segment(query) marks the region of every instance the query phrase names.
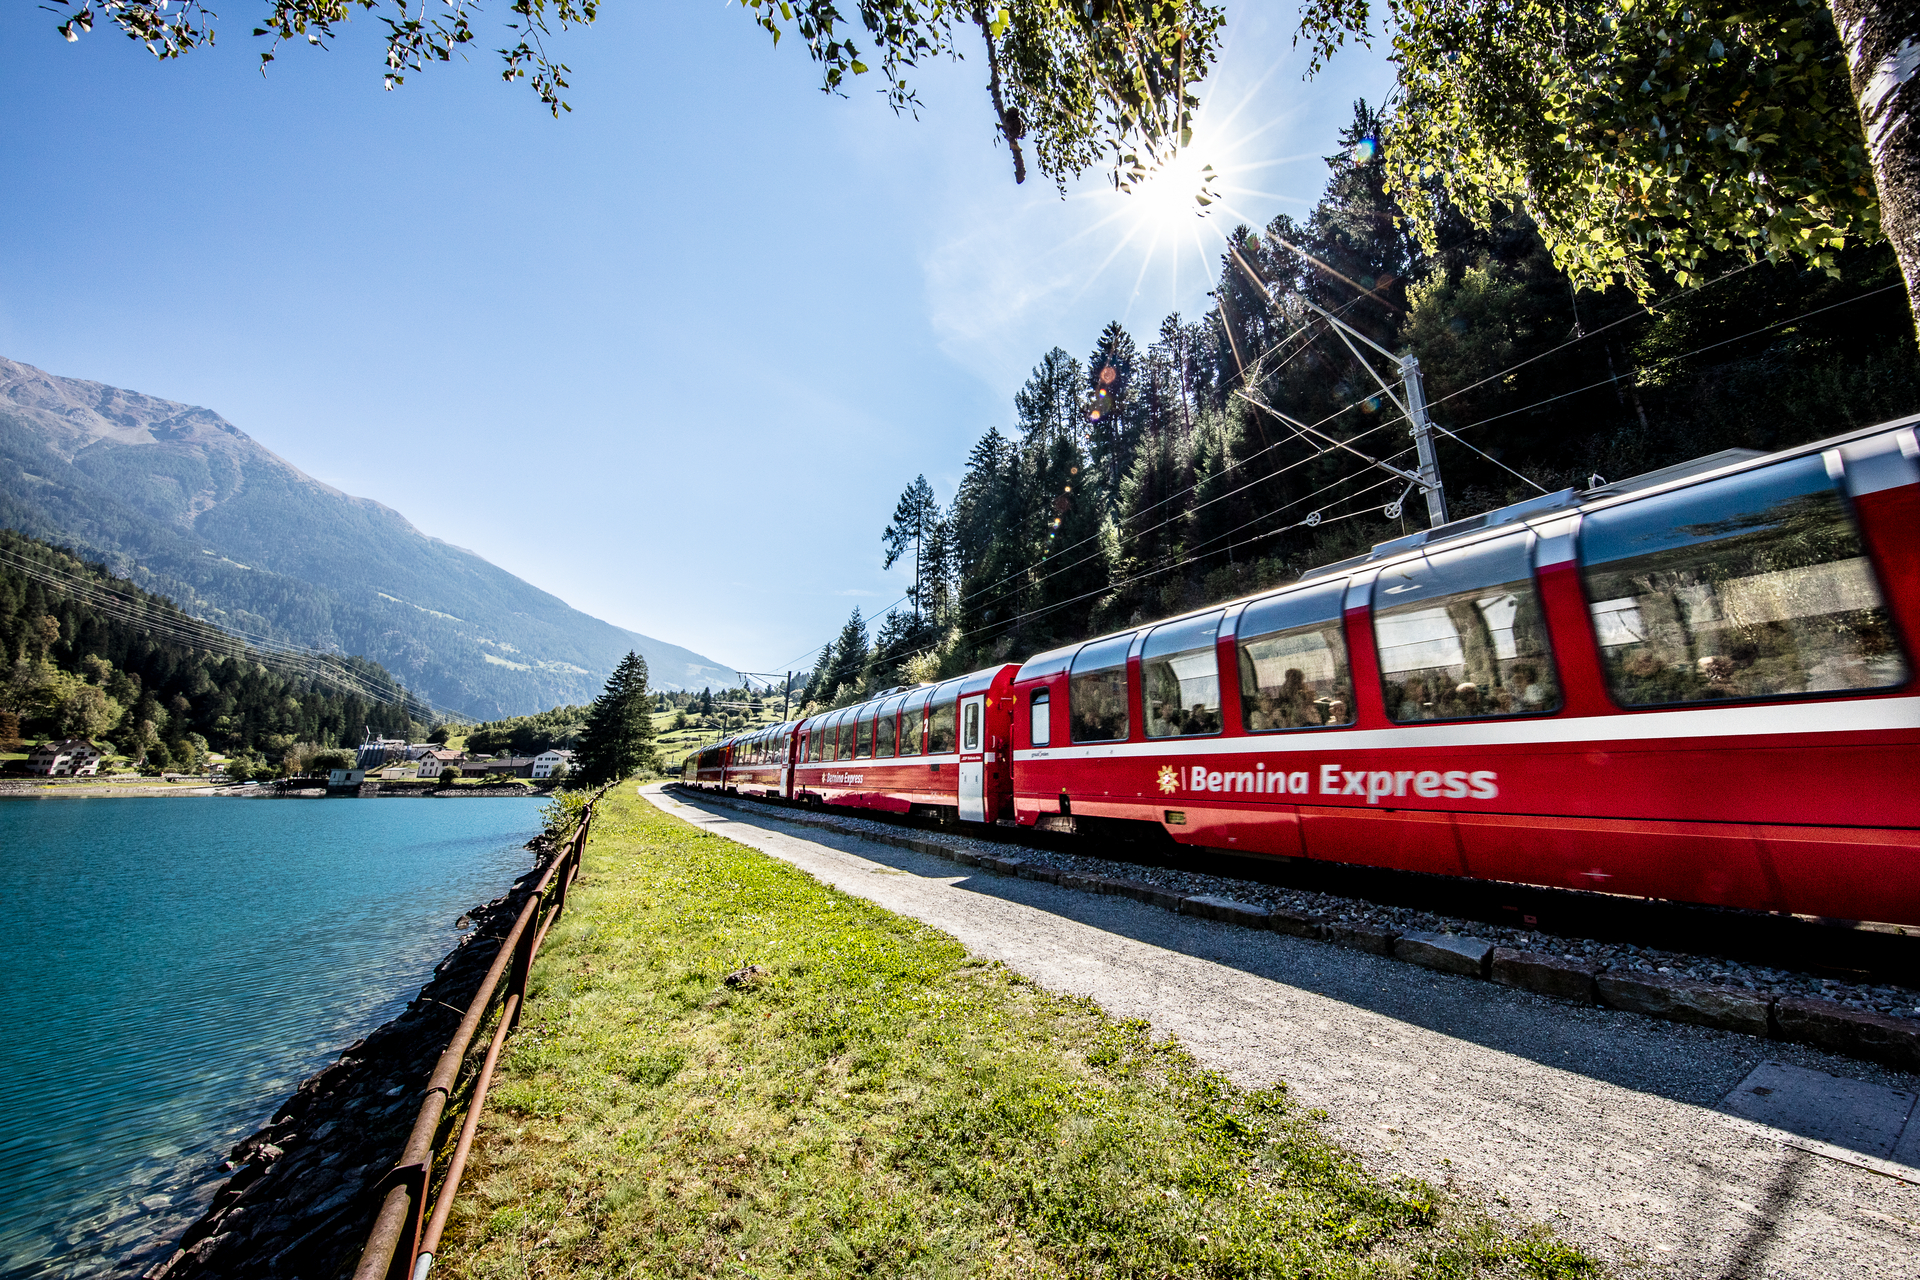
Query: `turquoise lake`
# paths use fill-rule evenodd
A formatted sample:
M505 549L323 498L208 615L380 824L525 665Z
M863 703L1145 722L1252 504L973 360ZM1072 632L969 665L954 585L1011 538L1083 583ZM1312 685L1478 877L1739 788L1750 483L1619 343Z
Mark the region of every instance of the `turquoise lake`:
M299 800L174 798L0 800L0 849L14 905L0 941L0 1277L108 1274L161 1254L225 1178L217 1166L233 1143L262 1125L296 1083L405 1006L459 937L455 922L466 910L499 896L532 862L524 843L540 830L538 800Z

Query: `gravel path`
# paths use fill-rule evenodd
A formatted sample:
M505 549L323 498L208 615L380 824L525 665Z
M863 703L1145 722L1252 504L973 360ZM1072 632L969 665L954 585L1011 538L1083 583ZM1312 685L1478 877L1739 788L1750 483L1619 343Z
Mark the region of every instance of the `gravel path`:
M1140 1016L1247 1085L1285 1079L1305 1104L1326 1109L1328 1130L1378 1170L1453 1183L1523 1217L1550 1222L1570 1239L1626 1268L1673 1277L1920 1277L1920 1188L1769 1140L1710 1109L1763 1059L1914 1090L1920 1079L1783 1043L1566 1004L1325 944L1167 913L1121 897L1089 895L1030 880L971 873L941 859L784 823L775 810L763 815L693 805L648 785L641 792L664 810L801 867L834 886L945 930L977 954L1001 960L1053 990L1090 995L1116 1016Z

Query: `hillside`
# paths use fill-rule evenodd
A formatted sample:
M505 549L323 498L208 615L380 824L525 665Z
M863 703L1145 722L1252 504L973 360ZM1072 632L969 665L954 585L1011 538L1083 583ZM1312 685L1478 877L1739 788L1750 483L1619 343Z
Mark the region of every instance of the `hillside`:
M260 654L183 615L173 604L56 548L0 529L0 749L11 750L13 741L51 736L86 737L155 767L199 771L210 748L258 765L277 765L296 744L352 745L366 734L419 738L428 728L408 711L424 712L384 670L360 658L343 659L324 672L281 655Z
M470 552L422 533L391 507L342 492L299 471L214 412L92 382L61 377L0 357L0 524L101 557L111 569L223 626L369 658L435 703L487 720L592 700L621 656L631 647L647 658L654 687L673 689L737 684L736 672L697 653L594 619Z

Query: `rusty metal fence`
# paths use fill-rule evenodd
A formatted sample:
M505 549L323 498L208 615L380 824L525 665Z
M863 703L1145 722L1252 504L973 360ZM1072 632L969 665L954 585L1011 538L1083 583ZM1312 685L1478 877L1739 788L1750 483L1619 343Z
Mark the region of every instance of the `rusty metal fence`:
M589 803L560 854L552 859L529 895L457 1029L435 1065L425 1097L401 1157L384 1182L387 1189L354 1275L354 1280L426 1280L454 1202L501 1050L518 1020L534 958L550 927L563 912L569 887L577 877L597 803ZM442 1121L459 1084L469 1049L505 980L505 990L493 1036L474 1081L469 1105L430 1215L427 1210Z

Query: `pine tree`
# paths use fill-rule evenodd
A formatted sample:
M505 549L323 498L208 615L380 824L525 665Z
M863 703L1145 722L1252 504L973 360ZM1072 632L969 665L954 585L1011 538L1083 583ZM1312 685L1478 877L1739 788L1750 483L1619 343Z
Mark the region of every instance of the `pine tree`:
M815 702L824 703L830 700L832 695L831 679L835 650L833 643L822 645L817 661L805 685L800 700L802 705Z
M869 647L866 626L857 605L853 610L834 647L830 679L829 696L837 696L841 690L859 691L862 672L867 662Z
M1136 405L1135 378L1139 356L1133 340L1117 320L1104 328L1086 366L1088 391L1087 413L1089 450L1092 466L1102 481L1109 505L1115 500L1139 444L1141 429L1134 412Z
M929 613L924 572L927 566L925 544L932 529L942 521L940 506L923 474L901 494L891 521L881 535L885 553L883 569L889 569L903 556L910 553L914 556L915 577L908 594L917 624Z
M616 782L653 763L653 727L647 690L648 670L644 659L631 650L613 671L601 695L591 704L577 747L572 783L578 787L593 787Z
M1056 346L1044 355L1027 382L1015 395L1015 406L1021 432L1026 441L1045 444L1055 438L1077 438L1082 425L1081 398L1082 367L1065 350Z

